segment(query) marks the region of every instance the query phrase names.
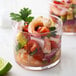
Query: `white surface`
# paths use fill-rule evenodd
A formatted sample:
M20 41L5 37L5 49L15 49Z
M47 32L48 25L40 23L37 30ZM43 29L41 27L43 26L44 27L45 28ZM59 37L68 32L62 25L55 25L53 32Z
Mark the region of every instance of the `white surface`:
M12 45L14 40L13 39L13 33L11 29L10 30L8 29L2 30L4 29L0 29L0 57L2 57L7 60L11 62L13 66L11 70L10 69L10 73L9 71L5 76L76 76L76 36L63 36L62 39L62 53L61 62L56 66L54 68L41 71L31 71L25 70L18 65L16 63L14 59L13 48L13 46Z
M0 0L0 27L5 28L11 28L10 24L11 26L10 13L13 12L18 13L20 10L21 9L25 7L30 8L32 11L32 15L35 16L39 15L43 15L47 14L48 10L47 12L48 8L48 1L50 0Z

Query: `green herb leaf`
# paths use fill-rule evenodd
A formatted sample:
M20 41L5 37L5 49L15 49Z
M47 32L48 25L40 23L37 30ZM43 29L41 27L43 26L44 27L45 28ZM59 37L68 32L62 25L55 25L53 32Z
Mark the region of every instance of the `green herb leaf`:
M30 53L31 57L33 55L38 51L37 48L32 52Z
M10 13L10 17L12 17L12 20L19 21L23 20L22 19L19 14L14 13Z
M50 27L49 30L52 31L56 30L56 27Z
M26 22L30 23L34 17L30 17L32 16L26 18Z
M23 20L26 22L30 23L34 17L30 16L31 14L31 10L28 8L24 8L20 10L18 14L16 13L10 13L10 17L12 17L12 20L20 21Z

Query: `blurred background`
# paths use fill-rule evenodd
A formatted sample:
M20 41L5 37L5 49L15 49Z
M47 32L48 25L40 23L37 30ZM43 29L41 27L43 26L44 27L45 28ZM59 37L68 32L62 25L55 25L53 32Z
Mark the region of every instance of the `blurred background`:
M3 28L11 28L11 21L10 16L10 12L19 12L20 9L24 7L28 7L28 8L32 9L32 14L36 16L39 15L43 15L44 13L44 15L48 13L49 12L44 10L48 10L48 4L50 0L46 1L48 0L0 0L0 27ZM36 4L36 8L35 6ZM41 11L41 12L40 13L40 11Z

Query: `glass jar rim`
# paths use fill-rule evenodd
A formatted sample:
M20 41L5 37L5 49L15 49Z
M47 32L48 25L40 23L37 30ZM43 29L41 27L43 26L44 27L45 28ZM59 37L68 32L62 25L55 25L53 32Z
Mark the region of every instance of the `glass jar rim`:
M59 29L58 30L56 29L53 31L42 33L38 33L41 34L48 34L52 32L57 31L61 29L63 24L62 20L58 17L56 16L51 14L50 17L52 16L52 17L56 18L59 22L57 24L61 23L60 24L59 28L58 26ZM33 35L31 34L36 34L34 33L27 32L20 30L19 29L20 32L27 33ZM15 24L14 26L12 26L13 29L18 30L18 29ZM21 25L21 27L22 27L22 26Z

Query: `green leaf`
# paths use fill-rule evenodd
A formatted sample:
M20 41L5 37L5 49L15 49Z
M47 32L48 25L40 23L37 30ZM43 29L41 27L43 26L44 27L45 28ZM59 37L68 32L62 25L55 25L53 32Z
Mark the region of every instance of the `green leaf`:
M19 14L14 13L10 13L10 18L11 16L12 20L21 21L22 20Z
M49 30L52 31L56 30L56 27L50 27Z
M32 52L30 53L31 57L33 55L38 51L37 48Z
M16 51L17 51L22 48L22 46L19 42L16 47Z
M19 14L14 13L10 13L10 17L12 17L12 20L18 21L25 20L23 21L28 22L28 24L31 22L34 17L30 16L31 14L31 10L28 8L24 8L20 10L19 13Z
M29 22L27 23L31 22L34 17L28 15L31 15L31 10L28 8L24 8L22 9L21 9L19 13L20 13L21 17L24 21Z
M34 17L30 17L32 16L26 18L26 22L30 23Z
M26 18L27 17L31 14L31 10L28 8L25 8L21 9L19 13L21 14L22 18Z

